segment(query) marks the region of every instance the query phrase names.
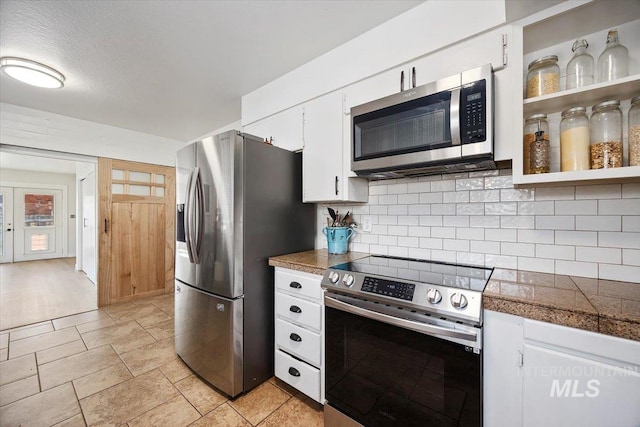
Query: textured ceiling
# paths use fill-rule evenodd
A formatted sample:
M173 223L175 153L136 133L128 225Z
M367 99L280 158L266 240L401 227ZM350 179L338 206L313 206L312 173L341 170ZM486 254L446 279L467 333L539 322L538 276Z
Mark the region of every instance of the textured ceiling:
M56 68L66 76L65 87L56 91L29 87L0 73L0 101L186 141L240 119L240 97L422 2L397 0L350 1L264 0L242 1L23 1L1 0L0 5L0 55L26 57Z

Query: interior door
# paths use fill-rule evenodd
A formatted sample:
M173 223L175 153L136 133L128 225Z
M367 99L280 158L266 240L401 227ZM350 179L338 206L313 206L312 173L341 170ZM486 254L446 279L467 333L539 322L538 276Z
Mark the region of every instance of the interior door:
M8 263L13 262L13 238L14 234L13 227L13 188L7 187L0 187L0 224L2 228L0 235L0 263Z
M98 305L102 306L143 295L161 294L174 289L175 210L175 169L170 167L100 158L98 165L99 211L99 259L98 278L99 284Z
M96 272L96 226L95 222L96 216L96 196L95 198L96 188L95 173L93 171L81 181L82 197L82 219L83 223L82 234L82 269L93 283L97 283Z
M63 199L61 190L47 189L14 188L14 261L28 261L63 257Z

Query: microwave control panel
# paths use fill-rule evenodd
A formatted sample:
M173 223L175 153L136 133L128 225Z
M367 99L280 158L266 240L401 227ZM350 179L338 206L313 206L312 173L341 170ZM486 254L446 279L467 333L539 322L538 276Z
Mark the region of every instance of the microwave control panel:
M487 134L486 130L487 126L486 101L486 80L480 80L464 86L460 90L460 113L461 143L465 144L485 141Z

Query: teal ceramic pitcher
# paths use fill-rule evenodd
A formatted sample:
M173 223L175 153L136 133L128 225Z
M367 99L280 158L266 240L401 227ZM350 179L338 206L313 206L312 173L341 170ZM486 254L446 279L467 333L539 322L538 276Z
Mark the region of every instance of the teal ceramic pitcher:
M348 241L354 233L353 229L349 227L326 227L322 230L325 235L327 239L328 246L328 250L329 254L344 254L348 252Z

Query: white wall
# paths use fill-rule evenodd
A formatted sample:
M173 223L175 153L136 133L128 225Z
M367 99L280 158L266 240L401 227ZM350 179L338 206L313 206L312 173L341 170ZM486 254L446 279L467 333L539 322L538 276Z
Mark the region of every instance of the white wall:
M375 181L369 182L369 203L354 205L329 205L342 213L353 212L356 222L361 223L363 215L371 215L373 226L372 233L358 232L352 240L350 250L405 257L425 259L635 282L640 282L640 183L573 186L514 189L510 170L465 173L396 180ZM326 247L326 240L320 231L326 224L327 204L319 204L317 213L318 229L316 248Z
M184 142L88 121L4 103L0 103L0 140L5 144L71 153L174 166L176 151L183 146Z
M38 184L40 189L47 185L64 186L67 188L66 195L66 201L68 209L67 218L64 218L67 224L67 238L66 236L67 251L63 256L72 257L76 256L76 219L69 216L76 214L76 178L74 174L65 174L9 169L3 168L0 171L0 182L3 186L11 183Z

